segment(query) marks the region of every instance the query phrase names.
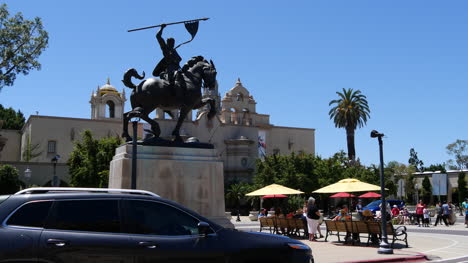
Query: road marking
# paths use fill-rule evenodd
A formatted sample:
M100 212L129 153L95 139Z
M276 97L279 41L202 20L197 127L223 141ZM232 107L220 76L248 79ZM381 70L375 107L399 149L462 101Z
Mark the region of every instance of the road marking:
M436 251L447 249L455 246L459 244L460 242L451 239L439 237L428 236L426 235L418 235L420 236L424 236L432 238L442 239L447 240L452 242L452 244L444 247L433 249L421 252L423 254L431 252Z

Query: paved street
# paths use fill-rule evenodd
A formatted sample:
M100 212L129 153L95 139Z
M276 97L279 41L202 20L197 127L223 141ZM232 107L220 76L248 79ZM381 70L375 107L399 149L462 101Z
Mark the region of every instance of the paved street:
M463 224L463 218L459 217L455 225L447 227L444 225L426 228L415 226L407 226L409 248L404 247L403 243L395 243L394 255L383 255L377 254L377 247L356 246L346 245L339 243L336 236L329 237L326 243L323 238L316 242L310 242L304 239L300 240L311 247L316 261L320 263L333 262L383 262L391 260L397 262L412 260L421 262L429 260L433 262L468 262L468 229ZM247 217L241 217L241 222L236 222L236 216L231 219L236 228L242 231L259 231L259 223L251 220ZM325 228L323 224L321 233L325 234Z

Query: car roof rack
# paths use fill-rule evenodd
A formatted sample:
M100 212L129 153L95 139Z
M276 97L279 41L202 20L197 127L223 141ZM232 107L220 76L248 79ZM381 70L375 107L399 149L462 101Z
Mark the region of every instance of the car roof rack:
M101 193L125 193L132 194L147 195L157 197L161 197L156 194L149 191L142 190L126 189L103 188L85 188L65 187L39 187L35 188L30 188L22 190L13 195L30 194L35 194L51 192L59 192L63 193L76 192L80 192Z

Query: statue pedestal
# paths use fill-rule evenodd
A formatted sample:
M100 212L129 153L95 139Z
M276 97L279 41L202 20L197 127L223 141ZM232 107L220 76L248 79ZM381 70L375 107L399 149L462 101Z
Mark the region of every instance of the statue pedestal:
M175 201L191 209L217 223L226 227L234 227L225 216L224 189L223 164L217 155L215 149L186 148L174 147L147 146L137 145L137 189L146 190L156 193L163 198ZM109 188L131 188L131 173L132 145L123 145L116 149L116 154L110 164Z

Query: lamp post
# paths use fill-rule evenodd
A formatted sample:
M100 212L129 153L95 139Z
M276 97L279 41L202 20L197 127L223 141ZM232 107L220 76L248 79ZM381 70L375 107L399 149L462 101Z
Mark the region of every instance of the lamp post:
M136 189L136 184L137 164L137 131L138 123L141 119L139 117L135 117L131 119L131 120L133 128L132 141L132 165L131 184L131 189Z
M381 254L393 254L393 250L388 243L386 221L387 210L387 206L385 198L385 188L384 173L383 150L383 144L382 137L385 135L382 133L380 133L373 129L370 134L371 138L378 138L379 145L380 159L380 175L381 197L381 202L382 206L381 211L381 227L382 237L381 242L379 246L378 253Z
M32 173L31 169L28 166L24 172L25 182L26 180L25 184L26 188L28 188Z
M51 183L52 187L59 187L60 185L60 181L59 183L58 176L56 174L56 167L57 163L60 158L60 155L55 155L51 160L51 161L53 165L53 178Z

